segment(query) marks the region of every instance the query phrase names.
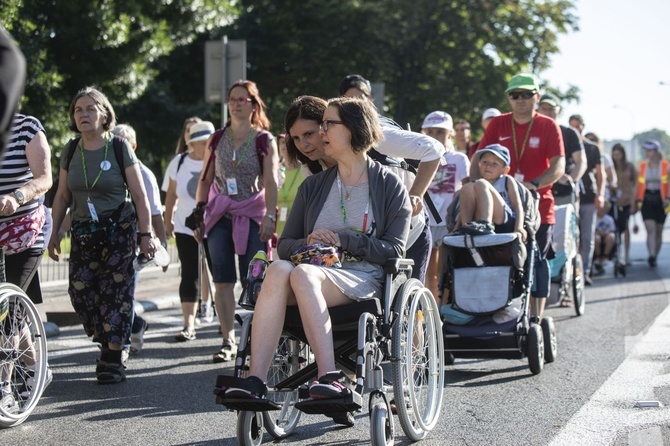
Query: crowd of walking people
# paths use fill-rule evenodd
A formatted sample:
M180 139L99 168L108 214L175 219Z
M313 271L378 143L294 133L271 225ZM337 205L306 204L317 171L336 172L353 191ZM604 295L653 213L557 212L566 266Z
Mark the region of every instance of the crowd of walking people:
M371 83L359 75L345 76L339 87L339 96L328 100L312 96L299 96L288 106L280 133L273 135L259 87L250 80L235 81L225 96L229 118L221 129L197 117L188 117L177 137L177 152L162 175L165 209L161 203L156 176L142 164L134 130L127 124L118 125L114 108L103 92L91 86L80 89L69 105L69 126L74 138L63 148L58 167L56 192L51 209L44 207L44 195L52 186L51 154L45 131L37 118L15 112L0 170L0 244L8 249L7 279L23 288L35 303L41 302L38 269L45 249L53 260L60 260L62 238L68 230L71 242L68 294L87 335L100 346L100 355L92 365L98 384L115 384L126 380L126 352L141 354L148 323L134 312L138 255L151 259L174 238L180 262L179 294L184 326L175 334L175 342L195 342L197 325L213 322L215 310L222 339L211 360L224 363L235 358L237 344L235 335L236 283L245 282L250 262L261 251L271 262L256 305L252 341L253 358L247 388L230 389L231 395L262 396L269 361L281 329L282 307L299 306L321 376L309 389L315 398L337 397L344 391L335 378L328 314L322 309L378 295L384 280L382 265L387 258L405 255L414 261L413 276L426 284L440 304L450 299L442 293L440 247L445 236L455 232L475 234L517 232L526 240L517 182L539 196L540 229L534 235L540 252L532 304L536 321L541 321L550 286L549 266L556 205L572 202L578 216L586 285L592 285L591 276L601 274L614 245L613 233L620 231L625 262L630 263L629 217L640 211L647 235L648 266L656 267L669 200L670 165L658 140L644 141L645 160L634 167L620 143L607 154L597 134L585 133L585 120L579 115L569 116L569 126L559 125L561 106L559 98L542 92L535 76L523 73L513 76L504 92L510 112L487 108L482 115L479 141L472 141L473 129L467 119L454 119L448 110L427 110L419 132L407 131L373 107ZM308 251L319 253L325 264L307 265L293 259Z

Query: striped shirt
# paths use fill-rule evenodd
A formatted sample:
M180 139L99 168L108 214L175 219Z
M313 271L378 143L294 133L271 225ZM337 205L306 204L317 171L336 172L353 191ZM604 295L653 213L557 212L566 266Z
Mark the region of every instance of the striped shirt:
M44 132L44 128L37 118L16 113L14 117L9 143L0 163L0 195L10 194L34 178L27 159L26 152L27 146L40 131ZM42 197L37 197L21 205L14 214L5 218L0 218L0 222L6 222L30 213L40 205ZM32 249L44 249L44 237L41 232Z

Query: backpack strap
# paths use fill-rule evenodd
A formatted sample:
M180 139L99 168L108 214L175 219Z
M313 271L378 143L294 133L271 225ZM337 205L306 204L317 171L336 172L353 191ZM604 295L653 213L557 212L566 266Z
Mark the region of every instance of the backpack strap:
M178 156L180 156L177 167L176 172L180 172L179 171L184 162L187 155L188 155L188 151L184 151Z
M124 162L124 158L123 153L124 145L123 143L124 139L114 136L112 139L112 143L113 149L117 163L119 166L126 188L128 185L125 169Z
M212 134L209 147L211 154L205 167L205 172L203 176L201 181L204 181L205 176L206 176L211 164L215 161L215 151L224 133L224 129L218 129Z
M76 149L78 145L81 138L82 137L77 137L75 138L70 140L65 150L68 150L67 155L66 162L67 170L69 171L70 164L74 155Z
M262 129L256 137L256 150L260 168L261 176L263 173L263 161L268 152L268 142L270 133Z

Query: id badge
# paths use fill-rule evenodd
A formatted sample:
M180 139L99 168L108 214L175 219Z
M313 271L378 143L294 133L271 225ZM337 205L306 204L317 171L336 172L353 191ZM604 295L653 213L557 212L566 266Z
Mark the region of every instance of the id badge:
M87 205L91 216L93 221L96 222L98 222L99 221L96 210L93 203L90 200L90 198L87 198Z
M229 196L236 195L238 194L237 184L235 178L228 178L226 181Z
M517 172L516 174L515 172L514 178L519 182L524 182L524 174L519 172Z
M287 211L288 211L286 207L282 207L280 208L279 217L279 221L285 222L287 218Z

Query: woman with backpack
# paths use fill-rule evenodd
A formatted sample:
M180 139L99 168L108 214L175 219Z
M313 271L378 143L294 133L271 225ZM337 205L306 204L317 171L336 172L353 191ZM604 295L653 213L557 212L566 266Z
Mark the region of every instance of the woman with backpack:
M194 232L196 238L206 240L205 244L215 287L215 303L223 339L222 348L213 355L214 363L232 360L236 352L234 329L235 302L234 289L237 278L235 259L237 254L240 277L246 278L249 261L260 250L270 254L270 242L275 232L277 195L278 151L274 138L268 131L270 124L265 112L265 105L254 82L246 80L241 80L234 83L228 91L226 100L230 116L224 128L219 130L211 137L196 195L196 213L205 210L205 219Z
M59 183L53 204L53 231L48 245L49 257L58 262L60 251L60 230L68 207L70 208L72 241L69 263L69 293L72 304L82 323L86 334L101 345L101 355L96 364L96 376L99 384L112 384L124 381L126 377L121 358L124 341L130 336L135 282L134 260L136 247L139 242L141 252L148 258L152 258L156 250L151 231L151 219L148 202L136 155L128 142L110 134L116 123L115 112L107 97L96 88L86 87L76 94L69 107L70 129L82 135L69 143L61 153Z
M168 186L166 194L165 219L166 233L171 237L175 237L181 268L181 279L179 289L179 293L184 322L183 329L175 336L175 340L179 342L196 340L195 322L198 305L198 287L202 286L203 298L201 313L201 321L210 323L212 310L210 301L204 295L206 286L199 285L200 275L199 262L194 260L200 258L199 249L199 243L195 238L192 230L185 225L186 218L190 215L196 203L195 196L200 175L203 169L207 146L207 142L214 131L214 126L211 122L203 121L194 122L187 120L185 127L187 134L187 150L177 155L170 163L167 170ZM205 272L203 281L209 280Z

